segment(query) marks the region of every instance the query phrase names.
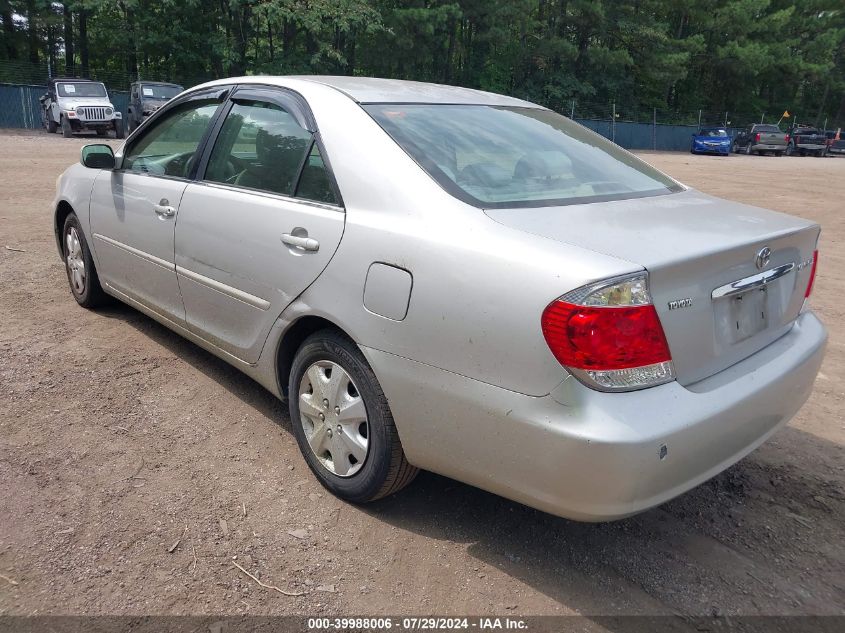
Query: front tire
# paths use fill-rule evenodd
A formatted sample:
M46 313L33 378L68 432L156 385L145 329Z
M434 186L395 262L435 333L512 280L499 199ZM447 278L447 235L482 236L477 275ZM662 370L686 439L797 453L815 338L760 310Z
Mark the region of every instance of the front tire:
M52 134L56 132L58 127L56 123L52 118L51 114L48 112L46 116L46 128L47 132Z
M751 145L749 142L749 144L745 146L745 154L750 156L751 155L753 154Z
M121 119L114 119L114 139L123 139L125 136L123 120Z
M62 237L62 247L66 270L71 291L78 304L85 308L92 309L108 302L108 297L102 289L93 260L78 218L75 213L70 213L64 222Z
M72 138L73 134L73 130L69 120L66 116L63 116L61 120L61 126L62 134L64 138Z
M407 462L387 400L375 375L355 343L341 333L331 330L323 330L309 336L296 353L289 378L288 392L291 423L299 447L308 465L321 484L338 497L354 503L365 503L393 494L410 483L419 470Z

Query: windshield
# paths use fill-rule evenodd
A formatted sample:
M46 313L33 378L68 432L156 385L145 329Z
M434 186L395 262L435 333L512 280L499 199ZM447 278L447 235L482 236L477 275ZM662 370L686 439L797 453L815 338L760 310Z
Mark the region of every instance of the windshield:
M105 86L103 84L94 82L75 82L73 83L57 83L57 89L58 95L62 97L107 97Z
M705 128L699 131L699 136L716 137L723 137L728 136L727 131L723 128Z
M141 87L141 98L147 100L168 100L174 97L183 91L182 86L174 86L155 84L143 84Z
M482 208L540 207L657 195L682 190L675 181L594 132L551 111L539 108L469 105L408 104L372 104L362 106L400 146L447 191L459 199Z

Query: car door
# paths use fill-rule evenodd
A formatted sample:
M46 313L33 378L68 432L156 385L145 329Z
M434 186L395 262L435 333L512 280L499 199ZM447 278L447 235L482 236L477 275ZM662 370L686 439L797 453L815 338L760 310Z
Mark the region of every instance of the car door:
M91 192L90 217L94 249L97 255L100 280L110 288L179 324L184 324L184 308L175 272L174 253L174 229L181 198L208 134L217 111L221 106L220 89L183 100L166 111L150 126L130 142L122 156L117 157L119 168L110 171L104 170L97 175Z
M307 106L297 96L280 89L253 88L237 90L217 124L216 140L209 144L197 181L188 185L181 202L176 233L176 267L189 329L237 358L250 363L256 362L272 325L287 306L318 277L335 252L343 233L345 214Z

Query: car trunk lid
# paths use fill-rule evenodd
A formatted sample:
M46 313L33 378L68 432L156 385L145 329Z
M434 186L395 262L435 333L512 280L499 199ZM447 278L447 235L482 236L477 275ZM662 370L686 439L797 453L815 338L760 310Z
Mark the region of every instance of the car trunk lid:
M759 134L759 144L774 145L781 145L785 147L787 143L786 138L786 134L783 132L761 131L756 134Z
M651 294L666 335L679 383L692 384L728 367L758 351L788 331L802 308L819 230L816 224L783 214L714 198L692 190L674 194L620 201L552 207L485 210L486 215L506 226L623 259L648 270ZM758 254L768 247L768 259L758 268ZM769 275L765 284L754 277L762 274ZM571 289L560 288L560 295Z

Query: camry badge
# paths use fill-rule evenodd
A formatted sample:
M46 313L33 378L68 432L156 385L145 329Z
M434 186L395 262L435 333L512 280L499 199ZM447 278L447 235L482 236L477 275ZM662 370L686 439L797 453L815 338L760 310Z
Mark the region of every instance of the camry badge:
M758 252L755 258L755 263L757 268L761 270L767 266L770 260L771 250L767 245Z

